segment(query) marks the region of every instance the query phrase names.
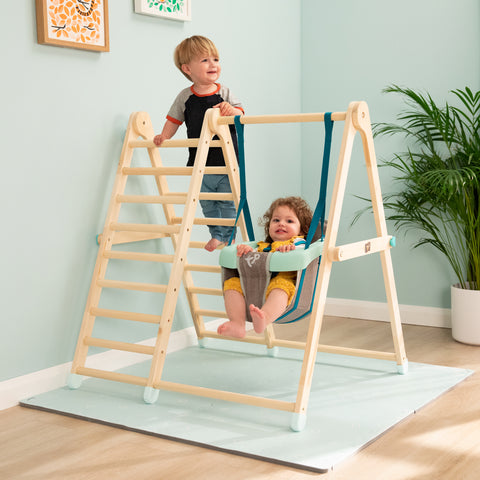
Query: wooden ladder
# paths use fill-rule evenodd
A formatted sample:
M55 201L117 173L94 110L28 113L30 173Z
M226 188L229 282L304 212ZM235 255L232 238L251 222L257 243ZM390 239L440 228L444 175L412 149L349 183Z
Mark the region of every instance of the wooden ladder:
M221 289L198 287L194 283L191 271L220 274L220 266L188 264L186 251L191 248L203 248L204 243L190 240L194 225L216 225L233 226L235 219L195 218L199 200L233 200L238 208L240 194L237 162L229 127L225 125L212 132L208 122L204 123L199 139L165 141L161 147L172 148L198 147L194 167L168 167L163 165L158 148L153 142L154 131L149 116L144 112L136 112L130 116L103 231L99 238L99 247L95 266L68 384L72 388L78 388L85 376L94 377L145 386L145 401L153 403L158 392L151 387L160 381L180 289L183 281L197 336L200 340L205 333L204 317L227 318L224 311L207 310L200 308L199 295L223 296ZM152 355L151 368L148 378L94 368L86 367L87 355L90 347ZM154 346L96 338L92 334L97 317L158 324L159 328ZM163 308L160 315L119 311L99 307L102 291L109 288L165 294ZM165 263L172 265L167 285L106 279L107 267L110 259ZM119 223L121 206L128 203L145 204L161 204L166 224ZM122 251L111 248L116 245L165 237L171 238L174 254L168 254ZM130 176L154 176L158 195L126 195L125 190ZM200 193L203 174L228 174L233 193ZM186 193L171 192L166 178L170 176L191 176L190 185ZM226 161L226 167L206 167L207 154L210 147L221 147ZM152 167L131 167L134 149L147 149ZM238 223L242 237L246 240L246 229L242 214ZM176 216L174 204L184 205L183 217ZM212 110L210 115L218 115L218 110ZM212 139L215 134L220 140Z

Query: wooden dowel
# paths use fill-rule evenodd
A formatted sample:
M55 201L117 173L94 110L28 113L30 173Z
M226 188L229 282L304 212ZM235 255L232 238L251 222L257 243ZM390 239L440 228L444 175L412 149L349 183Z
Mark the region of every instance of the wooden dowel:
M261 345L266 345L264 337L248 336L248 335L242 338L230 337L222 335L212 331L205 330L201 333L203 337L220 339L225 340L232 340L245 343L249 343Z
M205 265L187 264L189 265L185 265L185 270L188 271L193 271L209 273L215 273L220 274L221 272L221 267L219 266Z
M378 237L367 240L336 247L329 251L329 256L332 261L343 261L374 253L377 253L385 250L391 248L390 242L393 236L385 236L383 237Z
M329 353L333 353L342 355L355 356L377 359L384 360L390 360L394 361L396 358L395 353L374 351L370 350L358 349L343 347L324 345L318 345L318 352Z
M121 172L125 175L150 175L159 176L163 175L180 176L191 176L193 171L193 167L124 167ZM218 167L205 167L205 174L226 174L227 172L226 167Z
M106 250L103 255L105 258L126 260L145 261L157 262L168 263L173 263L174 255L160 254L154 254L139 252L110 251Z
M144 241L165 238L169 235L161 233L153 233L131 232L115 232L112 242L112 245L115 245L128 243ZM98 243L101 243L102 234L100 234L98 238Z
M157 284L143 283L123 281L108 280L104 279L97 281L97 285L101 286L103 288L110 288L131 290L138 291L150 292L155 293L166 293L167 289L167 285Z
M147 386L147 379L142 377L119 373L85 367L79 367L73 372L79 375L81 375L98 378L115 381L131 384L142 386Z
M170 195L156 195L117 195L116 201L120 203L133 203L156 204L186 204L187 193L184 194Z
M335 346L325 345L320 344L317 350L318 352L339 354L343 355L364 357L385 360L395 360L395 353L352 348ZM304 350L305 346L305 342L293 341L280 339L276 339L272 342L274 346Z
M204 287L190 287L192 288L188 288L188 292L194 294L206 295L219 296L223 296L223 293L221 289L210 288Z
M141 232L162 233L175 234L180 232L180 226L174 225L167 225L145 224L132 224L118 223L114 222L110 224L110 228L115 231L130 231Z
M128 312L107 309L103 309L96 307L92 307L90 310L90 314L97 317L101 317L110 318L148 323L158 324L161 320L161 316L157 315L145 314L142 313Z
M226 201L232 201L234 200L233 193L213 193L201 192L199 195L199 199L202 200L207 200Z
M227 315L225 311L220 311L201 309L199 309L194 312L200 315L208 317L221 318L227 318Z
M196 225L212 225L231 226L235 226L235 218L195 218L193 222L195 226ZM181 224L184 218L181 217L175 217L172 219L172 223L177 224Z
M196 139L174 139L166 140L162 143L161 147L157 147L152 140L132 140L127 144L131 148L168 148L191 147L198 147L199 138ZM211 147L222 147L220 140L212 140L210 144Z
M245 116L246 115L241 116L240 123L245 124L259 124L282 123L293 123L316 122L324 122L324 112L321 113L288 114L271 115ZM234 116L222 116L217 119L218 124L222 125L234 123ZM346 118L346 112L333 112L331 117L333 121L344 121Z
M85 337L84 341L86 345L109 349L116 350L125 351L129 352L142 354L153 355L154 351L154 346L149 346L129 343L110 340L101 339L93 337Z
M159 389L181 393L189 394L204 397L240 403L255 406L280 410L289 412L293 412L294 408L294 403L290 402L266 398L231 392L181 384L161 380L153 387Z

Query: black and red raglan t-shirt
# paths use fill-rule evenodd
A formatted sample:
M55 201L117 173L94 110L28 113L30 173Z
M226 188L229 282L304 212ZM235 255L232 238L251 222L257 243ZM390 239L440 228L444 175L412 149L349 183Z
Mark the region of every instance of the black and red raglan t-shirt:
M171 107L167 115L167 119L176 124L180 125L185 122L188 138L199 138L201 131L205 113L210 108L224 101L230 103L233 107L243 109L241 103L236 99L228 88L220 84L216 84L218 89L214 92L206 95L199 95L194 91L193 86L186 88L179 93ZM214 147L209 149L206 166L224 166L225 164L221 147ZM193 166L196 153L196 148L189 148L189 158L186 166ZM229 126L235 150L238 156L237 139L234 125ZM216 135L213 139L219 139Z

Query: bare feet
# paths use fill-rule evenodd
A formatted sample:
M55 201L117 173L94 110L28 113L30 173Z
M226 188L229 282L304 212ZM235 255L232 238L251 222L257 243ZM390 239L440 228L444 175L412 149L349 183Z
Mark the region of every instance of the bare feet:
M253 326L256 333L263 333L268 324L272 323L267 317L264 311L252 304L249 307L250 314L252 319Z
M211 238L207 243L204 248L208 251L210 252L214 251L217 247L223 243L219 240L215 238Z
M245 325L240 325L237 323L231 321L227 321L218 327L217 332L220 335L241 338L245 337L246 332Z

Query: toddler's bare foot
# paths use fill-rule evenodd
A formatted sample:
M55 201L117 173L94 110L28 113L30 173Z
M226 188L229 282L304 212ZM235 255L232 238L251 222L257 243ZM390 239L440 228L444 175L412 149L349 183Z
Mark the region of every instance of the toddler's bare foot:
M257 333L263 333L268 324L270 323L264 311L252 304L251 304L249 308L250 314L252 318L252 322L254 327L254 331Z
M217 332L220 335L241 338L245 337L246 331L244 325L240 325L237 323L231 321L227 321L218 327Z
M218 246L222 244L223 243L219 240L215 238L211 238L204 248L208 251L211 252L215 250Z

